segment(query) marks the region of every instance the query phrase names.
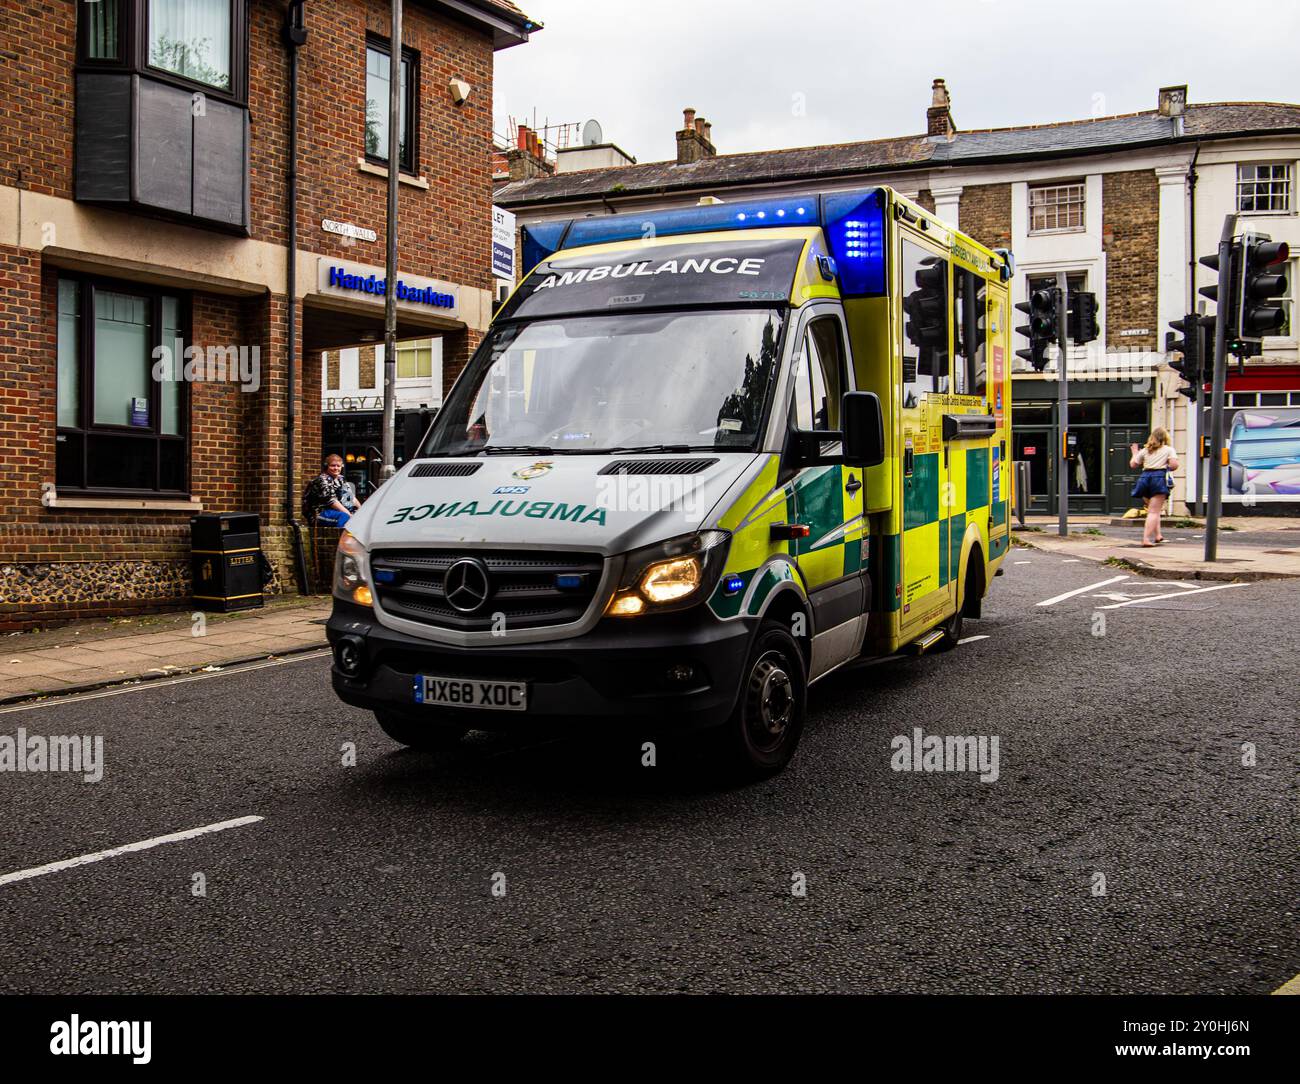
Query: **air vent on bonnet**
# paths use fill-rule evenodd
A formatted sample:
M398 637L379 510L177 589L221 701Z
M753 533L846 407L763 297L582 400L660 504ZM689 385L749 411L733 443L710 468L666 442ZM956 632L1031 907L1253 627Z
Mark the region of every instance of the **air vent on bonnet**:
M598 472L599 475L623 474L628 475L689 475L698 473L717 463L719 459L645 460L632 460L612 462Z
M416 465L411 472L411 477L463 477L475 474L482 466L482 462L424 462Z

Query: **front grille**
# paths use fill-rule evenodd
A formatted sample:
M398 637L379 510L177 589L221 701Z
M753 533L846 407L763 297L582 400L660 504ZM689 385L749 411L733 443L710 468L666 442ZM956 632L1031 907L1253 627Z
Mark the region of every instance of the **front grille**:
M423 462L416 465L411 472L411 477L419 478L430 477L463 477L475 474L483 465L479 462Z
M441 628L465 632L490 631L503 625L496 615L504 615L504 631L560 625L580 620L588 609L601 580L604 560L596 553L527 553L490 551L434 550L392 550L373 553L370 566L380 608L394 616ZM469 557L482 563L487 573L488 595L484 602L470 613L463 612L449 603L445 590L447 572L454 564Z
M651 460L619 460L608 464L597 473L600 475L689 475L698 473L717 463L717 458L709 459Z

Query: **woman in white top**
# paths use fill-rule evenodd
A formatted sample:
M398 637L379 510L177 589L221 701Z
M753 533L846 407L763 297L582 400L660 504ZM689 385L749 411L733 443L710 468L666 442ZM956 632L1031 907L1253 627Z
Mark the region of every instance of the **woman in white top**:
M1130 467L1142 469L1131 495L1149 500L1142 546L1152 547L1165 541L1160 529L1160 517L1172 485L1171 472L1179 468L1179 461L1165 429L1157 426L1152 432L1144 448L1132 443Z

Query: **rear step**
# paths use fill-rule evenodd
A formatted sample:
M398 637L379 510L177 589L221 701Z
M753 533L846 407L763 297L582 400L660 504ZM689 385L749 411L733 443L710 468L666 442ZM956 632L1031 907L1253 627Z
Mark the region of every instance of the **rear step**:
M934 629L911 642L909 646L912 649L919 655L924 653L938 644L944 637L944 633L938 629Z

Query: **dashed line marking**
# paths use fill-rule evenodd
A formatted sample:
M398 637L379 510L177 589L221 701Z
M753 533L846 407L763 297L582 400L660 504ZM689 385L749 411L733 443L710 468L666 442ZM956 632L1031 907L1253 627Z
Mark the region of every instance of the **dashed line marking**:
M966 644L991 638L986 633L981 635L974 635L957 640L958 645Z
M144 840L109 849L6 874L0 877L0 886L105 860L125 854L147 850L163 845L188 840L200 836L256 823L265 819L260 816L247 816Z

